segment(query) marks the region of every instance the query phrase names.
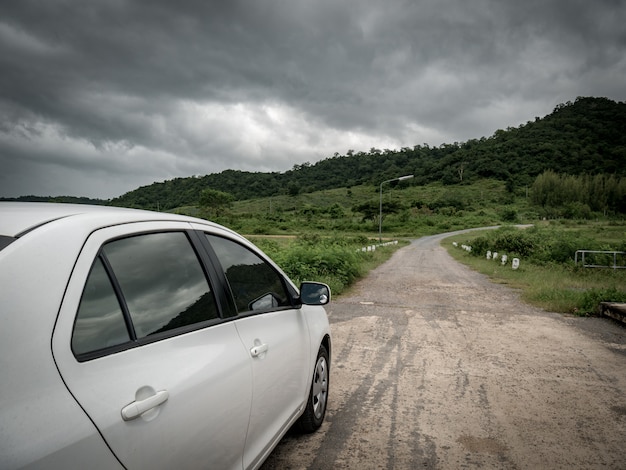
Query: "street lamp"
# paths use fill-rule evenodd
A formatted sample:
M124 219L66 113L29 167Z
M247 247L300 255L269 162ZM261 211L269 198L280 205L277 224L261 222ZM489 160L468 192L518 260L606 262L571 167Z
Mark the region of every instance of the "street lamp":
M384 181L380 184L380 194L379 217L379 244L382 240L382 188L383 184L395 181L401 181L413 178L415 176L411 174L412 175L408 175L399 177Z

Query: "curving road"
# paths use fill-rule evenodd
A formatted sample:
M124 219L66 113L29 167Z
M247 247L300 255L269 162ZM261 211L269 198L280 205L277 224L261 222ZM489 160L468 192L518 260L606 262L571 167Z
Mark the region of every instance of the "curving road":
M414 240L354 287L351 292L333 301L328 309L334 340L328 410L325 423L317 433L304 436L288 433L266 462L262 469L335 469L339 468L382 469L452 469L469 468L494 469L626 469L626 327L602 318L576 318L549 313L522 304L513 290L493 283L453 260L438 243L450 233Z

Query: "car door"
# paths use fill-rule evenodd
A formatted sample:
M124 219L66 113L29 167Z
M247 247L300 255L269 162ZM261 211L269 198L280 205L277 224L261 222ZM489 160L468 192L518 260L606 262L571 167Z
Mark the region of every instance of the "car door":
M60 372L69 390L97 427L109 446L123 465L131 469L158 468L241 468L252 395L252 373L249 352L243 348L234 322L222 320L215 298L215 291L192 243L193 237L187 224L160 222L122 225L99 230L87 240L70 279L53 337L53 352Z
M301 413L306 403L307 391L307 380L312 370L309 357L310 343L306 322L302 310L293 308L285 279L273 266L250 248L226 238L205 234L222 268L231 290L238 316L235 325L242 342L252 358L253 384L252 406L244 457L244 467L254 466L265 456Z

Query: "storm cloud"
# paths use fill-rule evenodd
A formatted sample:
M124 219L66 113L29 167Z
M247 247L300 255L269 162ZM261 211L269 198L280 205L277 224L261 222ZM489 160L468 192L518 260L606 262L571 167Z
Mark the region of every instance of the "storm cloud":
M619 0L533 0L525 1L473 0L397 0L375 1L352 0L144 1L121 0L61 1L8 0L0 4L0 196L39 195L68 195L110 198L152 182L231 169L250 171L285 171L297 164L319 160L348 150L395 149L426 143L433 146L492 135L497 129L517 126L551 112L556 105L583 96L601 96L618 101L626 100L626 3Z

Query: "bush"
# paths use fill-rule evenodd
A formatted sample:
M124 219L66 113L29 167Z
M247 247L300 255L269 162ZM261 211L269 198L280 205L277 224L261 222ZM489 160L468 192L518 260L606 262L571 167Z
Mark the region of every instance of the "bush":
M471 254L475 256L481 257L485 255L487 251L491 250L491 244L489 240L486 236L481 236L465 243L472 246L472 250Z
M559 239L545 240L545 243L534 253L533 259L536 261L546 263L553 262L563 264L574 261L576 251L581 248L580 242L574 238L565 236Z
M579 308L582 313L587 313L591 314L596 313L598 307L601 302L626 302L626 292L618 290L614 287L609 289L593 289L588 291L583 294L582 299L579 305Z
M547 230L540 233L540 243L531 258L538 263L550 263L550 262L562 264L573 263L575 258L576 251L582 249L599 249L598 243L594 240L584 236L574 230L570 232L562 230Z
M339 293L361 275L362 258L367 255L357 251L352 241L345 238L339 237L324 239L315 234L308 234L302 236L294 243L275 252L266 251L296 284L306 280L313 280L327 283L333 291Z
M592 212L589 206L580 202L572 202L565 205L563 211L563 217L570 219L579 219L588 220L592 218L593 216Z
M502 220L505 222L513 223L518 221L518 216L517 212L513 209L506 209L502 211L501 216Z
M522 230L511 227L504 227L477 238L467 243L473 246L472 254L476 256L484 256L488 250L523 257L537 264L546 264L551 263L564 264L573 263L576 251L582 249L594 250L603 249L613 249L608 247L602 247L594 240L575 231L569 231L553 228L531 228Z
M471 243L473 248L472 253L477 256L484 256L487 251L496 251L513 255L514 254L519 256L528 257L534 253L536 244L535 235L529 230L521 230L505 227L489 233L487 235L476 238Z
M497 250L516 254L526 257L531 255L535 249L536 241L533 233L521 231L517 231L513 232L507 232L501 233L499 237L496 240Z

